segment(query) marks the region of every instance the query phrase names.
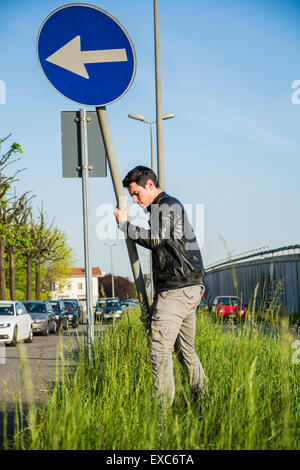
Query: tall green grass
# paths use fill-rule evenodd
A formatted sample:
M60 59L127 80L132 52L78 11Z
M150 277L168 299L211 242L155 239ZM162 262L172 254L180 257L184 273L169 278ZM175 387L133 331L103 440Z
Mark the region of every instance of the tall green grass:
M192 401L185 371L178 362L174 361L176 392L174 403L166 414L162 414L153 395L152 375L146 333L138 318L140 314L136 311L129 317L124 316L121 321L96 337L91 362L83 349L79 351L78 364L74 371L68 371L67 363L62 376L58 374L55 386L48 394L47 402L41 407L32 409L29 423L17 432L13 446L17 449L106 449L110 450L173 449L300 449L299 425L300 421L299 396L300 364L293 364L291 343L296 339L290 335L287 324L283 322L278 334L265 335L262 329L253 326L250 322L237 329L232 323L216 322L203 312L199 313L197 324L196 348L209 380L209 395L205 406Z

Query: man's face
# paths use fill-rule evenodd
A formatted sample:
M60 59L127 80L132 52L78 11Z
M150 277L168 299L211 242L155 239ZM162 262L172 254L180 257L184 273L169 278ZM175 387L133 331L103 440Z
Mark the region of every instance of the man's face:
M133 199L133 202L138 204L142 207L145 208L150 205L153 200L155 197L155 189L156 189L152 181L150 179L146 184L145 188L142 186L137 185L137 183L133 182L128 186L128 190L130 195Z

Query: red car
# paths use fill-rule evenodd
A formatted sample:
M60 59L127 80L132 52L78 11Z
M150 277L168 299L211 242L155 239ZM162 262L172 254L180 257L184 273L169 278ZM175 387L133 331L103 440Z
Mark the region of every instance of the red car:
M218 318L227 319L245 319L246 315L246 310L245 306L240 297L234 296L219 296L214 299L212 306L212 312L216 314Z

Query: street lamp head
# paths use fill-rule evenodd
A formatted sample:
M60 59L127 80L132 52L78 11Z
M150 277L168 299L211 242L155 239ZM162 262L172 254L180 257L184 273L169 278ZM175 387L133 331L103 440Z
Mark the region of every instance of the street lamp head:
M163 114L162 117L163 120L170 119L176 116L174 115L176 114L170 113L168 114Z
M134 119L142 121L145 121L145 117L141 114L136 114L132 113L134 114L128 114L128 117Z

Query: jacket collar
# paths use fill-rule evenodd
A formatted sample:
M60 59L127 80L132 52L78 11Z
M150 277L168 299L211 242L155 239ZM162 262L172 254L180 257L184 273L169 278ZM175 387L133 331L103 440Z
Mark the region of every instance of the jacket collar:
M164 192L166 191L163 191L159 193L156 197L146 208L145 212L149 212L151 211L151 207L152 205L157 203L160 199L164 197L166 193Z

